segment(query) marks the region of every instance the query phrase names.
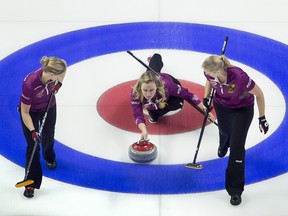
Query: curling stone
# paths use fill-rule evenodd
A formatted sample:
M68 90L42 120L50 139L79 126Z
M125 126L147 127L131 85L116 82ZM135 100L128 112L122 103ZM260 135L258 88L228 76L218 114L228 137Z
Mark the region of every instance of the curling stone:
M152 161L156 159L157 155L157 147L152 143L148 141L141 140L141 141L136 142L129 146L129 158L135 162L142 163L147 163Z

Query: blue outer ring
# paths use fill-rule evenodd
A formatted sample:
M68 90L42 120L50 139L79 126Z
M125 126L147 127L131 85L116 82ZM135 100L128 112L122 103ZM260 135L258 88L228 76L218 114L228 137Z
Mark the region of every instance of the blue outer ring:
M45 55L50 56L55 55L67 60L68 64L71 65L96 56L129 50L154 49L175 49L218 54L222 47L225 36L229 36L229 47L225 53L229 58L247 65L261 72L274 81L283 94L287 104L287 83L286 68L282 66L288 63L288 50L285 44L257 35L227 28L196 24L167 22L141 22L139 23L118 24L84 29L66 33L43 40L23 48L1 60L0 69L3 82L0 87L1 112L0 137L1 143L0 152L3 156L24 167L25 144L16 107L19 101L22 81L25 75L39 67L39 59ZM81 186L104 190L120 192L154 194L168 194L191 193L218 190L224 188L225 170L227 163L227 159L218 159L201 162L204 167L201 171L185 168L183 164L177 165L141 165L113 161L87 155L76 151L56 141L56 150L58 154L59 168L55 171L44 170L44 175L61 181ZM287 132L287 112L280 127L268 138L247 151L246 168L246 183L249 184L267 179L287 172L288 152L286 130Z

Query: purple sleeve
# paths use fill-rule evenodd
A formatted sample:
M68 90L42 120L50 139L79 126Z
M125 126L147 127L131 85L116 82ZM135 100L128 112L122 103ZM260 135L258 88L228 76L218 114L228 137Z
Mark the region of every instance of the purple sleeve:
M246 74L248 73L243 72L242 75L242 80L241 78L242 82L242 87L244 90L249 92L250 91L255 87L255 82Z
M22 93L20 99L21 102L27 105L31 105L32 103L32 92L33 92L31 88L27 87L29 86L29 83L28 85L25 81L22 86Z
M132 110L134 118L135 123L137 126L141 123L144 123L145 125L145 120L143 112L142 103L142 102L134 97L133 90L131 93L131 102Z
M196 95L191 92L188 91L188 89L184 88L181 86L173 82L168 82L170 83L166 83L166 85L165 85L169 92L169 95L181 98L190 102L191 102L197 106L197 105L201 103L201 101Z

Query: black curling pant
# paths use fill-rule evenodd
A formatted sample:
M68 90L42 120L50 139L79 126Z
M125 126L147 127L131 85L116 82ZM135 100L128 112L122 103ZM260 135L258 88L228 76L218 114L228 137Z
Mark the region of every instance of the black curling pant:
M218 120L219 136L220 137L219 142L221 148L230 148L230 153L229 158L228 165L226 169L226 176L225 187L229 195L237 194L241 195L244 190L245 178L245 144L247 136L248 131L252 121L254 114L254 106L233 109L229 108L225 108L218 104L214 102L214 105Z
M155 110L149 111L149 115L153 118L156 119L159 117L164 115L170 111L175 111L173 110L181 109L183 106L184 101L182 98L174 97L176 96L171 96L167 102L167 104L164 108L159 110ZM162 69L164 64L163 64L161 55L157 53L155 53L151 58L149 63L149 67L153 69L155 72L160 73ZM173 82L181 86L181 84L177 79L172 76L171 77L173 80Z
M153 69L156 72L160 73L162 69L164 64L163 64L161 55L157 53L155 53L151 58L149 63L149 67Z
M48 162L55 162L54 141L54 135L56 119L56 105L49 109L43 129L42 134L42 154L44 159ZM42 168L40 162L40 146L38 145L34 155L28 175L28 179L34 180L34 183L30 186L39 189L41 185L42 181ZM26 154L26 170L28 165L32 152L34 146L34 142L32 138L31 133L24 123L21 116L21 122L24 135L27 143ZM35 129L39 131L45 112L45 111L41 112L29 112L32 119Z

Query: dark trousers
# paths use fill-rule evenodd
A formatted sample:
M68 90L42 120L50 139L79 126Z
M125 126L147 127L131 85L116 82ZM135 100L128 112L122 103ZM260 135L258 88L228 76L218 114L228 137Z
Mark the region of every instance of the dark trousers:
M44 159L48 162L55 162L54 141L54 135L56 119L56 105L49 109L44 126L42 132L42 154ZM30 186L39 189L41 185L42 179L42 168L40 162L40 146L38 145L34 155L28 175L28 179L34 180L34 183ZM26 154L26 170L28 165L32 152L34 146L34 142L32 138L31 133L24 123L21 116L22 129L27 143ZM32 119L35 130L39 131L45 112L45 111L41 112L29 112Z
M173 96L171 96L167 102L167 104L163 109L157 110L149 111L149 115L154 119L156 119L159 117L164 115L170 111L171 111L183 108L183 104L184 100L181 98ZM161 55L156 53L155 53L150 60L149 65L149 67L153 69L155 72L160 73L162 69L164 64L163 64ZM181 86L181 84L177 79L172 76L171 77L173 80L173 82Z
M229 195L237 194L241 195L244 190L245 178L245 145L247 134L253 118L254 114L254 106L233 109L229 108L225 108L218 104L214 102L214 105L218 120L219 136L220 137L219 142L221 148L226 149L230 148L230 153L229 158L228 165L226 169L226 176L225 187Z
M160 73L162 69L164 64L163 64L161 55L157 53L155 53L151 58L149 63L149 67L153 69L156 72Z

